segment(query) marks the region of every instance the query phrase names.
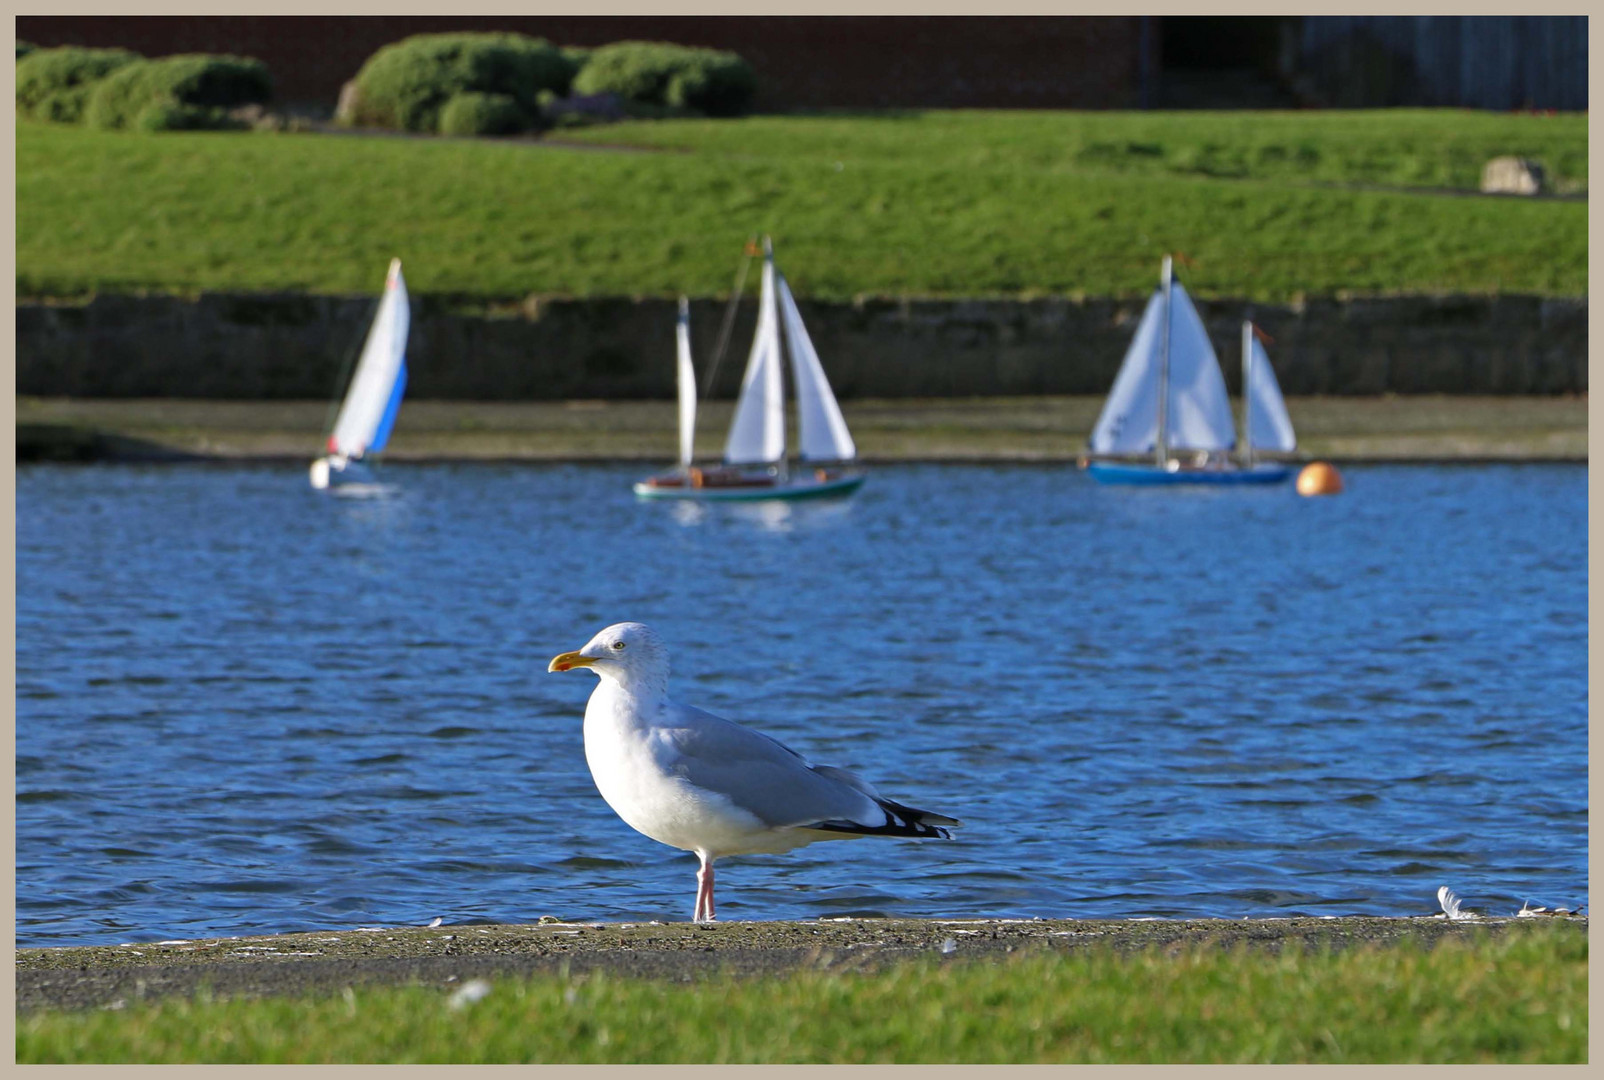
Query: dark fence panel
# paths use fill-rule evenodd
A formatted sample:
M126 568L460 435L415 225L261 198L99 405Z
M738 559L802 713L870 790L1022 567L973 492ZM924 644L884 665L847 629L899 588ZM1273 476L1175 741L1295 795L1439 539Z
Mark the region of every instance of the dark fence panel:
M1303 18L1297 74L1314 96L1334 106L1454 106L1495 110L1536 109L1587 110L1587 16L1334 16Z

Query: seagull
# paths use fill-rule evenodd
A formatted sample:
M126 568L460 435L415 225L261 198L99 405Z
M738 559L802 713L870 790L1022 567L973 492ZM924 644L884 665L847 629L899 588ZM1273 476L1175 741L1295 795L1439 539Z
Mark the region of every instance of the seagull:
M950 839L949 827L960 825L956 819L907 806L881 796L869 783L843 768L813 764L775 739L695 707L678 704L668 697L669 653L657 634L643 623L621 622L601 630L581 649L556 656L548 666L549 673L587 667L600 677L585 711L584 740L587 763L603 800L633 829L661 843L697 854L699 862L694 922L714 922L714 860L724 856L782 852L817 841L869 835Z

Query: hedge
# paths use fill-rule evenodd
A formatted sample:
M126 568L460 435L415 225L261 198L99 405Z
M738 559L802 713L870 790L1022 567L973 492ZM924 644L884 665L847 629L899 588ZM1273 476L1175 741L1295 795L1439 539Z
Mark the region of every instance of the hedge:
M130 126L136 130L151 132L170 131L217 130L243 129L250 125L231 116L226 110L161 101L148 105L135 115Z
M362 66L355 79L355 101L349 112L338 118L344 123L423 132L440 131L441 114L448 102L462 94L503 95L520 111L522 128L532 125L538 115L536 97L543 89L565 94L578 63L542 39L509 33L449 33L413 36L380 49ZM456 118L463 119L471 108L480 116L487 105L458 106ZM496 106L497 116L507 117L504 107Z
M642 104L693 110L712 116L735 116L747 109L756 87L750 66L736 53L664 43L623 41L596 48L573 82L573 92L581 96L613 92L626 100Z
M271 78L266 66L257 60L224 55L186 54L142 61L123 67L97 85L90 97L86 118L89 126L108 129L136 127L151 129L141 117L155 106L171 106L179 111L153 112L150 116L165 115L186 127L233 127L226 110L250 104L264 104L271 96Z
M452 96L440 111L438 129L441 134L458 136L514 134L527 129L531 123L531 117L511 95L470 92Z
M81 120L90 96L97 83L141 59L137 53L120 49L94 49L69 46L49 49L37 49L18 59L16 73L16 105L18 112L33 119L75 124Z

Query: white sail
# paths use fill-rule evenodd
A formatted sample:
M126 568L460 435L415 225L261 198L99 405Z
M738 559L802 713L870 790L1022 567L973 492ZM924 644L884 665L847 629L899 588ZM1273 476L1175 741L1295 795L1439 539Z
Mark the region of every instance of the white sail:
M1294 431L1275 375L1266 352L1258 340L1249 334L1248 339L1252 360L1247 366L1247 380L1248 422L1252 447L1258 449L1285 452L1292 452L1296 446Z
M798 410L799 454L802 459L816 461L848 461L855 458L855 446L784 276L777 274L777 293L790 355Z
M1125 355L1110 393L1091 435L1090 448L1096 454L1138 454L1153 450L1157 437L1157 404L1164 296L1160 289L1150 298L1133 339Z
M782 460L785 451L784 411L779 322L776 314L773 258L767 258L763 267L758 324L724 454L725 461L730 464L771 464Z
M385 290L329 441L331 451L350 458L380 451L388 440L405 384L405 351L410 322L409 301L399 259L393 259L390 265Z
M677 377L679 406L680 464L688 467L693 459L694 435L697 400L690 345L688 301L681 296L676 330L677 352Z
M1236 441L1233 414L1223 377L1203 323L1184 288L1176 281L1173 285L1169 347L1169 388L1167 422L1167 444L1171 449L1216 451L1232 449Z

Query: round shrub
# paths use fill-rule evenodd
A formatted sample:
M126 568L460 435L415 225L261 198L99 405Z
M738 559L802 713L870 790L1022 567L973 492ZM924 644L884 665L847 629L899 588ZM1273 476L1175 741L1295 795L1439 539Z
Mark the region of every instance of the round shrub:
M623 41L596 48L573 82L573 93L583 96L610 92L635 103L693 110L714 116L733 116L745 110L755 90L755 80L748 64L735 53L663 43Z
M150 107L161 104L192 107L220 114L229 109L266 102L271 96L271 78L265 65L255 59L201 54L184 54L130 64L102 80L91 93L85 119L93 127L109 129L133 127L138 117ZM234 126L220 121L207 126Z
M439 132L444 135L473 136L514 134L529 128L531 122L529 116L511 95L468 92L455 95L446 102L439 114Z
M237 130L247 126L230 116L222 109L166 102L157 102L146 107L133 118L132 127L137 130L150 132L208 130Z
M587 96L612 92L627 100L662 104L667 82L683 49L677 46L646 42L624 41L597 48L574 79L572 90L577 95Z
M672 76L665 91L664 103L671 107L693 108L712 116L734 116L745 111L755 91L755 80L749 65L734 53L703 50L699 55Z
M424 132L440 131L440 112L455 96L472 93L508 96L528 123L536 113L535 97L542 89L565 93L578 65L544 40L511 33L452 33L413 36L378 50L357 73L350 109L338 118L343 123Z
M16 106L19 113L29 118L75 124L82 118L89 98L96 84L118 70L140 60L138 54L122 49L63 48L38 49L18 58L16 72Z

